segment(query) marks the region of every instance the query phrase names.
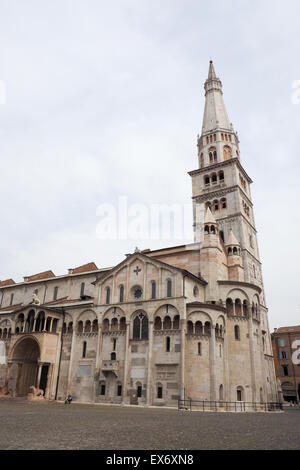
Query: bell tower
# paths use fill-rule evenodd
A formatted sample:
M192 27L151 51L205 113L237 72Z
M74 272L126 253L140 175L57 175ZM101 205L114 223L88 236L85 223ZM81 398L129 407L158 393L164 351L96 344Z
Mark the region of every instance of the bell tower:
M262 299L265 304L257 238L250 187L252 181L242 166L238 136L229 119L223 98L222 82L216 75L213 63L210 60L208 77L204 84L205 94L205 105L201 135L197 137L198 157L198 168L188 173L192 179L193 217L195 242L200 243L200 251L204 241L204 221L207 208L209 208L218 225L219 235L226 247L230 238L230 234L234 233L240 252L244 281L258 285L262 288Z

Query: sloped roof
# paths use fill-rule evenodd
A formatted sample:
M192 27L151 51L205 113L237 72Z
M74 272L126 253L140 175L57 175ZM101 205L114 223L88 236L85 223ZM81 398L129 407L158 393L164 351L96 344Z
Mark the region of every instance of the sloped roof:
M205 224L210 223L216 224L216 221L209 207L207 207L207 210L206 210L204 222Z
M33 275L24 277L24 279L28 282L37 280L41 280L46 279L53 278L55 277L54 273L50 270L47 271Z
M12 279L6 279L8 280L0 281L0 287L12 285L16 284L14 283L16 282Z
M226 242L226 246L232 245L235 246L239 245L239 243L236 238L231 228L230 231L227 243Z
M87 272L98 270L98 268L94 262L91 262L84 265L77 267L73 269L72 270L72 274L75 274Z

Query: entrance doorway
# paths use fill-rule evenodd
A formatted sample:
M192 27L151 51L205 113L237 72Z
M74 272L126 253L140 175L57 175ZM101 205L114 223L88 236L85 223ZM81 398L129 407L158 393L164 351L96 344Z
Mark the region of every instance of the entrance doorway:
M12 358L13 364L11 369L13 373L12 374L14 385L14 392L16 396L25 396L31 391L29 387L36 385L38 366L38 360L40 356L40 349L38 343L32 338L23 338L15 347Z
M42 367L39 388L43 390L45 396L47 385L47 379L48 375L49 365L43 365Z

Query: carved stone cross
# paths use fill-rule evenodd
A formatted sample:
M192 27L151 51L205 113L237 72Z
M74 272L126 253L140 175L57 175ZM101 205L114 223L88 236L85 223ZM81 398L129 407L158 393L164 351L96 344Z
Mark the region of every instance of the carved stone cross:
M141 272L141 269L137 266L135 270L134 271L138 277L139 272Z

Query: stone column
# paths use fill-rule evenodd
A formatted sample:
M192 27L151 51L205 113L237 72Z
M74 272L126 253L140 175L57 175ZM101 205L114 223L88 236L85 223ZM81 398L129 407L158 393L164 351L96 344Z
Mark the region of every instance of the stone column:
M124 376L123 391L122 404L124 404L128 403L127 391L128 387L128 378L129 358L129 351L130 345L129 341L130 337L130 322L126 322L126 331L125 348L124 369Z
M186 323L184 319L180 319L181 337L180 358L180 399L182 400L186 398L185 395L185 342L186 338L185 337L185 333Z
M36 388L40 389L38 388L40 388L40 384L41 374L43 363L38 363L38 371L36 384Z
M152 403L152 398L151 394L152 386L152 379L151 381L152 375L152 359L153 339L153 320L149 321L149 336L148 349L147 380L147 394L146 403L149 407Z
M54 320L52 316L51 318L49 331L51 334L52 330L53 320Z
M215 325L211 325L210 347L210 397L211 401L215 401L216 399L216 364L215 366L216 358L215 359L216 351L215 330Z
M13 362L7 362L7 366L5 380L5 385L8 386L10 378L12 363Z

